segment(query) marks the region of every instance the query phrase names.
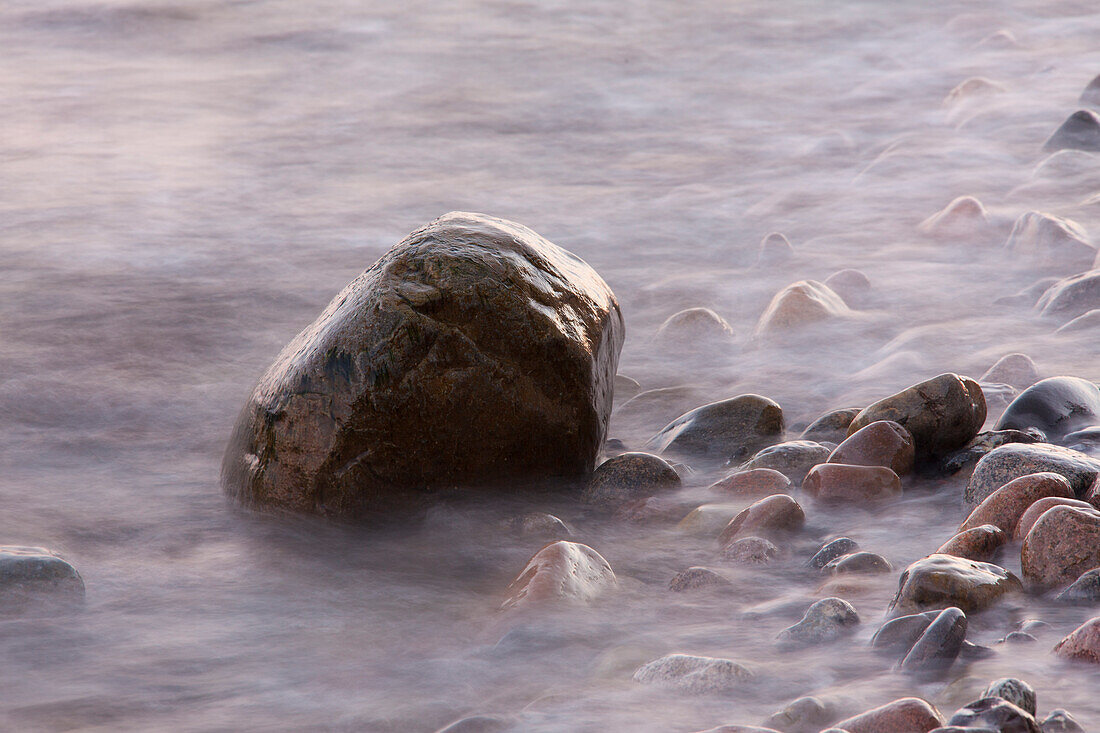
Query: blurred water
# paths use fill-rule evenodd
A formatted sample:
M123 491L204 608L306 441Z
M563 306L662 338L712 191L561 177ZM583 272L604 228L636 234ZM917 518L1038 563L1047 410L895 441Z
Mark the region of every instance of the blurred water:
M734 593L669 594L667 579L690 564L721 564L711 540L660 526L602 521L561 500L438 510L424 525L371 531L247 515L225 504L216 480L222 450L237 412L264 366L342 287L408 231L451 209L475 210L520 221L591 262L619 295L630 331L619 369L648 388L694 385L682 408L748 391L777 398L795 427L831 407L859 405L947 369L978 376L1005 352L1026 351L1045 373L1099 378L1094 332L1061 335L1025 306L992 305L1040 276L1006 257L1000 247L1017 214L1038 207L1100 232L1100 157L1074 153L1042 165L1041 143L1077 106L1078 93L1100 70L1100 13L1092 2L918 3L694 0L690 2L202 0L175 3L10 0L0 7L0 387L0 541L54 547L79 566L88 587L88 610L72 618L0 622L0 722L12 730L312 730L430 731L467 713L521 714L525 731L691 731L726 723L756 723L803 693L839 694L854 712L902 695L924 694L949 713L997 676L1020 675L1038 688L1040 711L1066 706L1090 729L1100 725L1096 672L1054 662L1047 649L1091 613L1034 603L975 619L970 638L990 644L1029 615L1054 624L1041 641L956 670L947 682L915 684L863 649L894 590L893 574L851 596L865 621L855 644L777 656L771 639L801 611L744 619L746 607L776 599L812 602L819 582L798 566L822 538L846 532L901 567L937 547L961 518L957 483L914 488L900 504L870 512L810 511L808 531L781 564L735 573ZM624 588L592 608L527 619L496 613L503 589L541 543L500 533L499 519L533 507L556 511L613 564ZM850 267L865 271L874 287L861 316L779 342L751 342L755 321L781 286ZM672 650L731 657L755 669L761 681L732 698L683 697L630 683L635 666ZM688 306L710 306L733 325L734 339L675 350L650 339L666 316ZM976 195L992 213L989 228L940 240L919 234L917 224L961 194ZM616 415L611 433L635 445L664 424L656 408ZM757 267L757 244L768 231L784 231L797 251L791 263ZM976 75L1004 86L1004 92L943 105L952 87ZM719 469L701 466L681 498L701 504Z

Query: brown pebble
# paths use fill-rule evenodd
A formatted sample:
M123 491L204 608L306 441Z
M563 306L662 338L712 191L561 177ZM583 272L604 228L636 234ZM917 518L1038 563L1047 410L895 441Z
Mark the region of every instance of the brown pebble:
M912 613L955 606L968 614L984 610L1006 594L1022 590L1022 584L1016 576L1002 567L989 563L974 561L942 554L933 554L909 565L899 579L899 589L890 608L897 613Z
M1088 502L1060 497L1045 497L1031 504L1021 517L1015 528L1013 539L1022 542L1041 515L1051 508L1062 505L1088 510L1095 509Z
M800 529L805 521L805 515L800 505L792 498L785 494L777 494L757 501L733 518L719 536L719 543L724 547L739 536L750 535L768 536Z
M837 723L833 727L852 733L924 733L944 725L944 718L933 705L919 698L902 698Z
M587 545L565 541L558 541L545 546L534 555L523 570L510 585L506 592L506 599L500 608L507 609L552 601L568 600L584 602L589 601L617 585L616 577L607 561L597 552Z
M711 491L741 496L768 495L785 492L791 488L792 482L782 473L776 470L767 468L757 468L732 473L710 486Z
M913 438L907 430L896 422L881 420L867 425L846 438L830 455L827 462L852 465L873 466L881 466L891 469L899 476L905 475L912 471L915 457Z
M855 502L896 498L902 491L899 476L892 470L882 466L868 466L833 463L826 463L813 467L802 484L806 494L823 501L846 501Z
M975 508L959 527L959 532L986 524L993 524L1012 536L1020 518L1031 504L1042 498L1049 497L1073 498L1074 494L1068 480L1059 474L1051 472L1040 472L1019 477L1008 482L992 493Z
M1007 542L1009 538L1008 534L1000 528L990 523L958 532L935 552L938 553L983 562L991 561L999 548Z
M1100 512L1067 506L1055 506L1040 516L1024 540L1021 552L1021 567L1025 579L1034 589L1044 589L1066 585L1073 582L1083 573L1100 565Z
M1100 665L1100 617L1094 617L1083 624L1068 635L1054 648L1054 653L1061 658L1084 661Z

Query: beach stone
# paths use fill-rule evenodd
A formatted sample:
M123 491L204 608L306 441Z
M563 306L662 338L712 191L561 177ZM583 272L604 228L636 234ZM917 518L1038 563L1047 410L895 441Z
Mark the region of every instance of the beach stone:
M1069 498L1057 497L1046 497L1033 502L1020 518L1013 533L1013 540L1022 542L1030 531L1040 516L1055 506L1069 506L1085 510L1095 510L1095 507L1087 502Z
M653 495L662 491L681 488L681 479L673 467L661 457L643 452L627 452L609 459L601 464L592 474L582 495L582 500L588 503L606 506L617 506Z
M827 462L852 465L875 466L882 466L890 469L899 476L905 475L913 470L915 454L913 438L907 430L897 423L883 420L871 423L851 434L828 456Z
M800 505L791 497L785 494L777 494L757 501L739 513L732 519L719 536L719 544L724 547L737 537L746 535L771 536L797 531L805 524L805 514Z
M1100 308L1090 310L1066 323L1055 330L1055 334L1064 334L1085 331L1090 331L1100 327Z
M750 536L734 540L723 548L722 555L725 559L742 564L751 565L766 564L779 555L779 547L763 537Z
M1096 106L1100 106L1100 75L1097 75L1086 87L1082 93L1079 102Z
M860 466L835 463L826 463L815 466L803 481L803 491L808 495L820 501L836 502L851 502L874 501L896 498L902 494L900 478L891 469L880 466Z
M778 232L773 232L768 234L762 239L758 248L758 263L764 265L781 263L790 261L794 256L795 250L786 236Z
M1039 381L1041 377L1035 364L1030 357L1021 353L1011 353L1002 357L979 378L979 383L994 383L1007 384L1021 390L1025 389Z
M778 493L784 493L791 489L793 484L787 476L777 470L769 468L756 468L745 470L737 470L710 486L710 491L737 496L747 496L770 495Z
M612 417L612 426L618 432L626 434L632 440L643 442L652 436L652 426L666 424L703 401L711 398L709 391L695 385L686 384L676 386L644 390L616 407Z
M996 430L1035 428L1043 432L1048 439L1056 442L1069 433L1100 422L1100 390L1095 383L1079 378L1062 376L1043 379L1022 392L1006 409L997 423Z
M807 563L811 568L821 569L834 560L845 555L859 551L859 545L852 539L845 537L841 537L832 540L823 545Z
M1007 92L1004 86L983 77L970 77L956 85L948 94L943 101L943 105L952 105L962 101L992 94Z
M1048 471L1041 471L1012 479L986 497L970 514L959 527L960 532L984 525L991 524L1012 536L1021 517L1032 504L1040 499L1050 497L1073 498L1074 492L1069 481L1061 474Z
M733 660L683 654L670 654L645 664L634 673L633 678L636 682L698 694L710 694L734 691L755 676L749 669Z
M982 698L999 697L1015 705L1033 716L1037 713L1037 700L1035 691L1027 682L1014 678L1002 678L992 682L981 696Z
M519 224L478 214L451 212L409 235L345 288L310 326L285 347L249 397L225 454L222 476L227 493L245 505L345 517L386 514L421 506L443 489L514 491L525 482L584 478L591 472L606 436L618 356L625 335L622 316L613 292L589 265Z
M530 512L505 520L504 526L510 531L518 535L529 537L551 539L560 539L571 536L573 534L569 527L559 518L546 512Z
M62 612L74 610L82 605L85 597L85 588L82 578L76 568L49 549L38 547L10 546L0 546L0 614L41 614L55 611Z
M812 604L798 623L783 630L777 636L778 646L782 649L789 649L829 642L853 632L860 622L858 614L851 604L841 598L826 598Z
M852 421L862 408L843 408L828 412L818 418L805 429L800 436L800 440L811 440L819 443L826 442L841 443L848 435L848 429Z
M943 718L934 706L920 698L902 698L836 723L834 727L850 733L925 733L944 724Z
M712 536L728 525L729 521L744 508L737 504L704 504L695 508L676 525L677 529L694 534Z
M1028 211L1017 219L1004 245L1005 249L1025 265L1055 274L1080 271L1088 269L1096 255L1096 250L1084 228L1075 221L1038 211Z
M1023 590L1019 579L1009 571L990 563L978 562L941 554L933 554L911 564L902 574L899 581L899 589L890 607L894 611L902 613L913 613L935 608L957 607L967 614L975 613L986 609L1006 594Z
M678 417L659 432L650 442L650 447L658 453L673 452L739 461L780 440L785 429L782 408L774 401L759 395L747 394L698 407Z
M918 230L926 234L955 237L961 237L972 234L984 228L990 224L990 216L980 201L973 196L965 195L954 199L942 209L924 220L918 226Z
M1094 617L1077 628L1058 643L1054 649L1054 653L1061 658L1100 664L1100 617Z
M871 640L871 648L895 652L899 651L907 653L916 641L939 615L941 611L928 611L922 613L900 616L884 623L876 632Z
M1015 644L1031 644L1037 642L1037 638L1030 633L1018 631L1013 631L1008 634L998 643Z
M893 568L887 559L878 554L864 551L851 553L836 558L824 566L823 570L830 575L849 574L876 574L893 572Z
M534 555L523 570L508 587L501 609L511 609L558 601L590 602L617 585L617 580L611 566L599 553L587 545L565 541L556 541L542 548Z
M1037 520L1024 540L1021 552L1021 565L1024 578L1034 589L1046 589L1070 584L1086 571L1100 566L1100 512L1065 506L1057 506L1048 510Z
M964 491L963 500L968 510L972 510L993 493L1014 479L1031 474L1050 472L1059 474L1068 480L1074 495L1082 498L1100 475L1100 460L1094 459L1083 453L1044 443L1023 444L1014 443L995 448L980 460L974 470Z
M1040 297L1035 306L1043 316L1053 317L1066 321L1100 307L1100 269L1094 269L1061 279L1049 287Z
M941 471L947 475L954 475L969 469L970 471L963 476L967 478L979 460L995 448L1012 443L1030 443L1043 442L1045 438L1042 433L1033 428L1026 431L1009 430L1001 431L987 431L980 433L963 448L953 452L944 457L940 464Z
M706 587L720 587L733 585L730 580L718 572L704 567L694 566L682 571L672 578L669 584L669 589L674 592L683 592Z
M1075 450L1089 454L1094 454L1100 447L1100 425L1093 425L1086 428L1074 431L1066 435L1062 442L1065 446Z
M1000 733L1043 733L1031 714L1001 697L986 697L965 706L953 715L947 724L968 729L979 728L989 728Z
M830 454L830 449L815 442L802 440L780 443L764 448L741 466L741 470L749 470L761 468L768 468L778 471L786 476L795 484L801 484L808 472L815 466L826 461Z
M943 672L953 664L961 649L967 630L968 623L965 615L959 608L951 607L941 611L915 642L900 664L901 669L908 672L922 674Z
M926 460L934 456L941 456L964 446L977 435L986 417L985 401L980 386L971 379L951 373L946 373L915 385L868 406L858 414L849 427L849 436L872 423L882 420L892 421L907 429L913 438L917 461Z
M851 314L850 308L840 296L822 283L814 280L804 280L789 285L775 295L761 316L754 330L754 337L760 338L780 334L794 329L829 320L846 317Z
M1082 109L1073 113L1051 136L1042 147L1046 151L1053 151L1067 149L1090 151L1100 151L1100 118L1090 110Z
M840 296L847 305L852 308L860 308L867 304L871 293L872 285L869 278L862 271L854 269L844 269L832 274L824 281L824 285Z
M1010 535L997 526L990 524L985 524L959 532L936 550L936 554L943 554L983 562L991 561L999 548L1008 542Z
M697 346L702 342L732 339L734 332L728 322L710 308L696 307L680 311L668 317L657 330L654 340L660 344L686 346Z
M1056 598L1059 602L1076 605L1095 605L1100 604L1100 568L1095 568L1081 574L1073 583L1062 591Z
M1086 733L1085 729L1064 709L1056 709L1049 714L1041 723L1042 733Z
M821 729L839 718L835 705L829 704L816 697L810 696L804 696L793 701L764 721L764 725L786 733L818 733Z

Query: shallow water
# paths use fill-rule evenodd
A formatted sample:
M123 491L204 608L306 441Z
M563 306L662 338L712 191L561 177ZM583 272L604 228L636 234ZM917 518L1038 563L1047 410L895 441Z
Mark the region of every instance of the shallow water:
M686 402L614 415L611 434L637 446L683 408L749 391L776 398L796 429L829 408L862 404L947 369L977 377L1005 352L1028 352L1044 373L1100 379L1094 331L1060 335L1028 307L991 304L1047 274L1020 267L1000 248L1016 216L1033 207L1068 217L1100 233L1100 156L1064 153L1043 165L1042 142L1078 106L1077 95L1100 70L1100 16L1093 2L920 3L836 2L402 2L197 0L171 3L15 0L0 7L0 501L0 541L53 547L80 568L88 589L84 614L0 622L0 724L15 730L306 730L430 731L468 713L516 713L528 731L693 731L725 723L757 723L801 694L838 695L851 713L903 695L922 694L949 714L998 676L1022 676L1038 689L1040 713L1065 706L1090 730L1100 728L1096 671L1054 661L1048 648L1092 613L1029 601L974 619L970 639L991 644L1028 616L1053 624L1036 645L1007 648L936 683L915 683L863 649L895 589L891 574L851 597L864 620L855 642L780 656L771 640L816 597L818 581L799 567L823 538L845 533L902 567L940 545L962 517L959 482L914 487L900 503L873 511L809 510L808 529L780 564L739 570L732 593L669 594L666 582L685 566L722 564L713 541L665 526L604 521L561 499L436 509L422 525L371 531L245 514L227 505L217 484L220 456L238 410L267 363L335 294L404 234L451 209L479 211L519 221L591 262L620 297L629 330L619 369L647 388L694 385ZM610 561L624 587L596 605L533 618L496 613L504 588L541 543L500 532L499 520L531 507L555 512ZM779 342L749 339L757 318L781 286L850 267L866 272L874 288L860 316ZM759 681L732 697L688 697L632 684L635 666L672 651L732 657L756 670ZM676 350L650 340L665 317L687 306L710 306L733 325L734 338ZM930 239L916 225L963 193L978 196L993 216L989 228L965 237ZM791 238L797 257L782 266L756 266L758 241L775 229ZM986 76L1006 91L944 106L948 91L969 77ZM682 498L702 504L720 468L699 465ZM745 610L778 599L794 606L752 619Z

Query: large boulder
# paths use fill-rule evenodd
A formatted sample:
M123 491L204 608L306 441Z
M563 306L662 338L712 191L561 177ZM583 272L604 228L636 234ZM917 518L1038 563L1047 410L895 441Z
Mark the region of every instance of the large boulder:
M436 490L455 487L514 487L517 481L582 478L591 472L607 429L618 356L624 336L623 318L613 292L586 263L519 224L478 214L453 212L410 234L350 284L282 352L258 384L243 411L222 465L226 491L246 505L342 516L361 516L408 508Z
M1085 427L1100 423L1100 389L1093 382L1076 377L1060 376L1041 380L1025 390L1010 403L996 425L995 430L1025 430L1035 428L1042 431L1051 442L1058 442L1068 434Z
M921 461L948 453L964 446L977 434L986 418L986 404L981 388L973 379L951 373L945 373L910 387L864 408L851 423L848 430L849 436L876 421L893 421L904 428L912 435L917 460Z

